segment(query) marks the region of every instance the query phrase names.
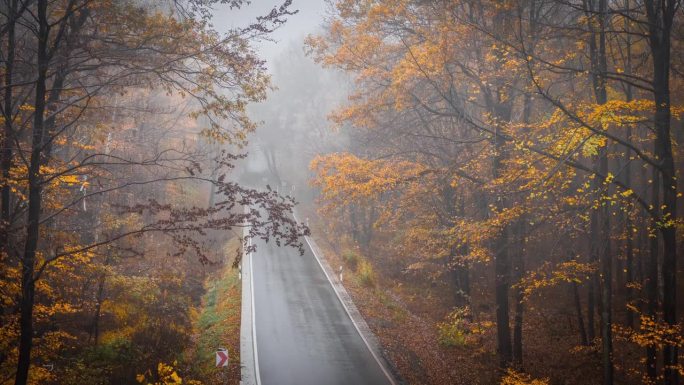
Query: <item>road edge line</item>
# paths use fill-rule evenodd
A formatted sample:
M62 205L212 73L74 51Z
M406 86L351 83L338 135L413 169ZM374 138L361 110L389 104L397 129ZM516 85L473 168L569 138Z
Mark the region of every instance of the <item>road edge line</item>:
M253 272L252 253L243 251L243 258L241 264L242 293L241 310L240 341L240 385L261 385L258 363L255 328L254 305ZM248 235L249 225L243 226L243 241ZM247 246L251 246L251 238ZM247 212L247 206L244 211Z
M390 371L386 366L388 365L385 358L379 358L375 350L371 345L359 326L356 319L352 315L347 305L339 292L337 287L326 270L316 250L313 246L308 236L303 236L320 267L334 291L337 297L355 328L361 338L374 359L381 369L386 378L388 379L391 385L398 385ZM293 211L293 216L296 222L300 223ZM368 329L368 333L373 333L367 325L365 329ZM338 284L342 287L342 281ZM351 302L351 296L347 293L349 297ZM379 351L379 342L377 347ZM355 306L352 301L351 305Z
M255 303L254 289L253 268L253 252L249 252L250 270L250 282L252 318L252 330L253 352L255 372L255 379L256 385L261 385L260 372L258 357L256 330ZM252 246L252 240L250 237L249 242L249 246Z

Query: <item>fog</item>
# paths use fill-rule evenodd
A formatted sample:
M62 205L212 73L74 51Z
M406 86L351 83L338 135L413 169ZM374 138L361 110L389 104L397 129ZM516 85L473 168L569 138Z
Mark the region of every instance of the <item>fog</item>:
M684 3L680 0L162 0L0 0L0 384L215 385L291 384L677 385L684 370L684 235Z
M268 38L255 41L253 45L265 63L272 80L272 88L264 102L252 105L249 109L249 116L260 125L249 139L249 144L245 151L248 155L244 165L245 169L240 177L243 182L263 188L269 185L276 190L282 189L302 202L312 203L314 193L309 184L312 175L309 169L309 163L316 155L343 150L348 139L345 130L335 126L327 119L333 111L345 102L351 87L351 79L338 69L326 68L314 62L314 58L306 53L305 40L307 36L321 32L329 7L325 1L309 0L294 0L291 7L298 12L288 17L286 23L276 29ZM280 3L276 1L256 1L251 5L238 10L232 10L226 5L216 7L211 21L217 30L223 32L249 24L259 16L263 16Z
M279 55L286 50L292 44L303 46L303 40L306 35L313 33L320 27L322 27L328 6L325 0L293 0L291 9L298 10L297 14L288 17L287 22L272 33L268 38L257 41L253 44L266 62L269 69L273 69ZM255 21L257 17L266 15L275 7L281 6L282 2L271 0L255 0L249 5L236 10L231 8L227 5L215 5L212 14L212 23L217 30L224 33L235 27L243 27Z

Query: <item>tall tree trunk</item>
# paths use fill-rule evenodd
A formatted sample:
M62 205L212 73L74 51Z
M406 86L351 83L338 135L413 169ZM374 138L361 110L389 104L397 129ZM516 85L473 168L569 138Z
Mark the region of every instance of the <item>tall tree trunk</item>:
M669 40L667 48L663 48L657 56L654 52L654 60L656 68L654 82L656 111L655 115L656 139L656 154L661 163L662 212L660 222L660 227L663 239L663 254L662 279L664 295L663 300L663 317L665 322L670 325L675 325L677 321L676 311L677 297L677 283L676 279L677 267L676 232L675 222L677 215L676 209L677 199L677 182L675 173L670 132L670 120L669 69ZM664 345L665 385L674 385L678 384L677 357L677 347L672 345Z
M581 302L579 293L578 284L575 282L572 283L574 301L576 310L576 314L580 336L580 341L583 346L588 346L589 342L584 323L582 312Z
M523 292L522 287L516 286L514 290L515 311L514 315L513 338L513 363L517 368L522 369L523 365L523 317L524 313ZM517 284L522 279L525 271L523 254L524 256L525 250L524 219L520 219L514 226L516 233L512 240L518 245L515 249L515 254L512 258L514 280Z
M612 294L613 272L611 246L610 231L610 206L606 204L603 208L602 213L601 239L603 246L601 256L601 275L602 279L601 292L601 326L602 348L603 376L603 385L609 385L613 384L613 361L612 320ZM603 175L607 175L607 168L608 160L607 153L601 158L601 168Z
M350 228L353 241L358 244L360 240L360 236L358 228L357 211L357 205L353 203L349 205L349 212Z
M28 175L28 207L26 239L23 256L21 260L22 270L21 285L20 322L20 342L15 385L23 385L27 383L30 365L33 333L33 315L35 288L34 276L36 252L39 238L39 226L42 198L41 194L42 184L40 173L40 166L42 162L42 151L44 143L44 119L46 96L46 81L48 65L48 43L49 27L47 17L47 0L37 0L38 41L37 60L37 67L38 71L35 90L35 107L32 131L32 141L31 154Z
M469 247L467 242L453 247L450 260L452 267L452 275L455 287L454 296L455 302L459 305L465 304L470 305L470 287L469 266L466 261L457 259L457 256L463 256L469 254ZM448 189L453 193L448 197L452 203L450 209L453 213L452 218L461 217L465 215L465 198L461 193L460 197L449 185Z
M627 307L625 322L630 328L634 326L634 312L632 309L634 298L634 291L632 287L634 280L634 243L632 238L634 234L632 218L629 212L623 214L625 218L625 251L626 255L625 278L626 283L625 300ZM625 17L624 22L624 27L627 32L625 45L626 47L625 75L632 75L632 65L631 54L632 36L628 33L631 31L629 18ZM630 186L632 182L632 172L631 161L632 151L628 148L625 155L626 163L624 167L625 181L625 186ZM631 84L626 84L625 89L625 101L630 102L633 98L633 90ZM632 127L628 124L626 135L628 141L632 141ZM625 13L629 16L630 10L630 0L624 0Z
M600 324L602 348L603 385L613 385L612 308L612 258L610 244L610 213L609 206L602 203L592 217L592 242L598 241L601 243L591 245L594 251L599 251L600 277ZM607 0L599 0L597 9L594 2L585 1L584 6L590 21L589 25L592 33L589 39L593 87L597 104L601 105L607 102L607 92L606 75L607 69L606 46L606 25ZM600 152L598 162L598 172L603 175L608 175L608 147L606 144ZM597 23L591 23L592 18L597 18ZM601 195L599 192L597 198L600 202ZM594 234L594 230L598 230L598 235ZM596 187L603 188L603 186L599 185Z
M634 312L632 308L634 305L634 294L633 285L635 280L634 273L634 246L632 238L633 234L633 224L631 218L630 213L625 213L625 251L626 255L625 266L625 279L626 285L625 290L625 301L627 306L625 320L625 324L631 328L634 326ZM631 183L628 177L627 179L627 183Z
M504 225L494 244L495 284L496 317L497 327L497 347L499 358L500 367L508 367L512 361L512 350L511 331L509 321L510 315L509 294L511 283L511 269L510 256L508 252L508 230L506 225ZM495 154L493 164L493 177L497 178L501 176L501 171L503 158L504 146L503 140L500 135L496 135L495 140ZM497 197L496 207L500 212L505 206L504 199L501 193Z
M94 344L98 345L99 341L100 329L100 323L102 302L104 298L104 292L106 280L106 275L104 272L99 278L98 286L98 290L96 296L96 306L91 325L89 332L89 342L91 338L94 340ZM109 262L105 261L105 266L107 266Z
M679 8L679 0L646 0L644 3L649 23L649 42L653 64L653 80L652 84L655 104L654 125L656 137L655 158L660 162L662 203L659 223L663 241L662 283L664 292L662 309L664 321L669 325L675 325L677 321L677 252L676 248L677 186L671 140L671 107L669 83L671 52L671 33L674 16ZM678 385L678 354L677 347L672 345L664 345L664 384L671 385Z
M508 367L512 360L511 332L509 322L509 316L510 312L509 305L510 273L511 269L509 256L507 250L506 231L504 228L495 243L495 290L496 310L497 332L497 347L499 358L500 367Z
M654 321L657 319L658 299L658 281L659 275L658 270L659 248L659 239L657 229L657 219L652 217L650 225L653 234L650 234L649 239L650 257L648 261L647 277L647 294L648 298L647 313ZM646 373L652 383L656 383L657 379L657 346L651 343L646 350ZM654 168L652 178L653 179L651 203L654 207L658 207L660 200L660 191L659 174L658 170Z
M524 297L522 287L516 286L514 290L515 312L514 316L513 337L513 363L517 368L522 369L523 365L523 339ZM521 281L525 273L525 264L524 256L526 251L525 246L525 226L526 222L525 215L517 220L513 228L515 232L513 240L517 246L515 249L515 254L512 260L514 279L517 284ZM525 93L523 104L523 113L522 120L525 125L529 124L531 114L532 100L530 93ZM535 32L534 20L535 8L534 0L530 5L530 35Z
M598 272L592 272L588 282L587 299L587 337L592 344L596 337L595 324L596 302L597 297L596 292L599 286L598 281L599 279ZM598 237L598 214L597 210L592 210L590 217L590 224L589 229L590 235L589 239L590 245L590 253L589 262L594 266L598 266L598 246L599 242ZM594 192L599 186L595 178L592 182L592 188Z
M367 212L367 216L364 212L364 218L362 240L362 244L366 252L369 250L373 237L374 230L373 226L376 220L376 205L374 202L370 202Z
M1 231L0 236L0 253L5 252L8 257L9 228L11 219L11 189L9 182L13 151L12 152L14 135L13 124L14 115L13 100L14 65L15 51L15 31L18 0L11 0L8 11L7 22L7 55L4 68L5 72L4 80L5 86L3 111L4 113L4 130L0 166L2 170L3 182L0 201L1 208L0 219L2 222L0 226Z

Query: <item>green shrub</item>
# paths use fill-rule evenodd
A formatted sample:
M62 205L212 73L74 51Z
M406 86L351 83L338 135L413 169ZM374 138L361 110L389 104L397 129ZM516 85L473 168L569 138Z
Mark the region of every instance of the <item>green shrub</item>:
M347 250L342 253L342 257L343 259L345 264L349 266L352 270L356 270L358 266L359 261L361 258L358 253L352 250Z
M446 318L445 322L437 324L438 332L438 340L441 345L449 347L456 346L465 346L467 343L467 338L468 332L465 326L465 318L469 312L467 306L462 308L458 308L450 313Z
M364 286L371 287L375 287L376 283L376 278L375 273L371 264L364 260L360 260L358 267L358 277L360 281Z
M60 383L69 384L119 384L130 383L136 372L145 368L147 363L143 352L136 348L135 343L124 337L116 337L112 339L105 339L95 346L86 347L75 356L71 360L60 375Z

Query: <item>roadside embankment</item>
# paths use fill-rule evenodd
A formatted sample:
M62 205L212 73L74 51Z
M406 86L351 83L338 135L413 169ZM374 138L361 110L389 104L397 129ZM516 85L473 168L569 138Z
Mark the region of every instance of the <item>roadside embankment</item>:
M241 301L241 282L239 278L239 270L232 267L233 259L241 245L237 237L227 243L225 250L227 258L225 263L217 267L215 272L209 275L205 282L206 292L203 298L201 307L197 311L193 318L193 345L186 353L186 361L195 378L201 380L204 385L237 385L240 381L240 358L239 354ZM215 363L215 356L217 348L226 348L229 354L229 362L227 367L216 368Z

